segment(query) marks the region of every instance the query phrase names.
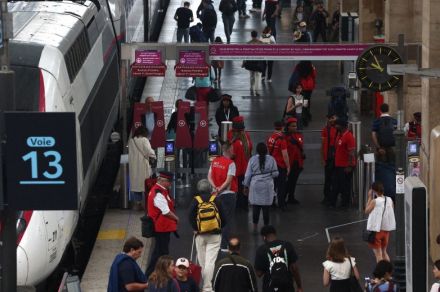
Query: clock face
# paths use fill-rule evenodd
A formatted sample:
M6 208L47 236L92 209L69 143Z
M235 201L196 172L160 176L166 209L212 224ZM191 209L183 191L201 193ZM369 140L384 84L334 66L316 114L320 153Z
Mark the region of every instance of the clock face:
M375 46L368 49L359 56L357 61L356 68L359 79L364 87L376 91L385 91L397 86L401 79L401 76L395 75L389 75L387 72L387 65L392 64L402 64L402 60L398 53L392 48L385 46Z

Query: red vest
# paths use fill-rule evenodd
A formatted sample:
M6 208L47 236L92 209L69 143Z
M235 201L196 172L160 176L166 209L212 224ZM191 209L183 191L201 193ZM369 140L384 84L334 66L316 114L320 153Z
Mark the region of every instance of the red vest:
M226 181L229 167L230 163L234 163L234 161L226 157L222 156L221 156L214 159L211 164L211 173L212 179L216 187L219 187ZM238 190L238 185L236 176L234 176L231 183L230 188L231 192L235 192L235 194Z
M288 134L286 138L287 142L287 146L289 158L289 162L292 167L295 161L298 162L298 166L302 169L304 164L303 153L303 145L304 143L302 134L296 132L292 134Z
M174 203L173 199L169 195L168 190L157 184L155 184L151 189L148 195L148 215L153 219L155 226L155 232L173 232L177 230L177 222L163 215L160 209L154 206L154 199L159 191L165 198L167 200L169 209L174 213L175 213Z

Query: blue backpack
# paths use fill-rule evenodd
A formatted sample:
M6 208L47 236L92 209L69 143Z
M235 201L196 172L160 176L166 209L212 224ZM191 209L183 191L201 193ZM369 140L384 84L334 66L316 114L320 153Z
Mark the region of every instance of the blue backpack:
M189 33L191 38L191 42L193 43L202 42L206 42L208 41L205 35L202 30L202 25L203 24L199 23L195 25L190 27Z

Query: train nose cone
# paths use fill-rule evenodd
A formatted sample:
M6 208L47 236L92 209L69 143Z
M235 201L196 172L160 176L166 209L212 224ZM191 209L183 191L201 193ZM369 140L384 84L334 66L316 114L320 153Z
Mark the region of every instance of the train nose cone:
M25 286L28 278L28 257L24 249L20 246L18 246L17 249L17 285L20 286Z

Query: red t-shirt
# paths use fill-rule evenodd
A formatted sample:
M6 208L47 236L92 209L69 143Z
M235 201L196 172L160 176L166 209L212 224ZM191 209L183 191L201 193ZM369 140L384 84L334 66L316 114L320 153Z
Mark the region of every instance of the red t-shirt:
M287 167L284 161L282 153L283 150L287 150L287 143L285 139L284 134L281 132L275 132L268 138L266 144L268 149L268 153L272 156L273 156L276 162L278 167L285 169Z
M337 131L335 127L333 126L327 126L322 129L321 138L322 136L322 143L324 158L325 161L327 161L328 149L329 147L335 146ZM330 137L328 136L328 132L330 132ZM327 144L329 144L330 141L330 145Z
M226 181L228 174L230 165L234 163L234 161L228 158L223 156L219 156L212 161L211 166L211 176L215 186L218 188L219 187ZM237 192L238 190L238 185L236 175L234 175L229 190L232 192Z
M299 167L302 168L304 163L302 152L304 142L303 139L303 135L297 132L286 136L287 142L287 146L289 158L289 162L292 167L295 161L298 162Z
M338 167L347 167L349 166L354 167L356 164L356 160L352 161L348 161L350 156L349 154L352 150L356 149L356 144L355 139L353 135L350 131L346 130L342 133L338 133L335 154L335 166Z

